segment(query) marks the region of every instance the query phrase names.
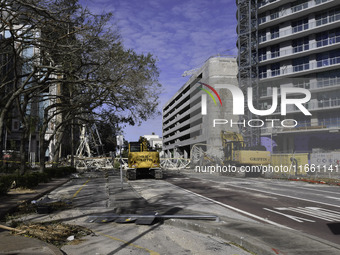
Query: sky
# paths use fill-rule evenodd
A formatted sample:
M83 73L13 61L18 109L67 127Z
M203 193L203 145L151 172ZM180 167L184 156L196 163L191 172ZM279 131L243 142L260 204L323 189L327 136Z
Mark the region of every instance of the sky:
M158 60L157 65L160 72L159 81L162 85L159 108L161 112L163 107L171 98L185 83L190 77L182 77L183 72L201 67L210 56L220 55L237 55L236 42L237 38L236 27L236 0L230 0L79 0L81 4L96 14L101 14L107 12L112 12L114 16L113 22L117 24L125 48L134 50L139 54L151 53ZM162 116L158 116L143 123L141 126L126 126L123 130L125 139L129 141L137 141L141 136L153 133L162 137Z

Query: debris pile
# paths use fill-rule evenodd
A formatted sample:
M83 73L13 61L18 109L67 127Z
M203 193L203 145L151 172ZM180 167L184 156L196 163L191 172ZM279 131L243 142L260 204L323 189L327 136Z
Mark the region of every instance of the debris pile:
M48 214L53 212L54 211L58 211L68 209L72 208L71 207L71 202L69 201L64 201L52 199L47 196L42 199L38 201L32 201L32 204L35 205L36 209L36 212L40 214Z
M26 236L33 237L52 244L60 247L61 246L67 243L70 244L76 244L81 242L81 238L94 233L91 230L81 226L65 224L63 223L23 223L15 228L19 230L24 231Z

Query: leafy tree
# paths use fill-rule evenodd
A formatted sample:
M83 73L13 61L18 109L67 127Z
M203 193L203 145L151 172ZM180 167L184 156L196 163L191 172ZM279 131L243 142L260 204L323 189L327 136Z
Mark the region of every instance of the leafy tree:
M0 40L2 71L0 75L0 143L3 136L3 131L6 120L11 114L13 106L17 107L22 123L22 150L29 134L33 132L39 132L40 142L40 169L44 169L46 148L52 139L57 138L57 149L68 131L72 140L71 153L74 153L74 128L98 120L107 121L109 126L116 128L118 123L125 122L131 124L135 124L157 113L158 98L160 85L158 81L158 71L154 57L150 54L137 54L132 50L123 48L117 28L108 26L112 20L112 14L95 15L79 5L77 0L28 0L23 1L19 0L8 1L0 0L0 10L1 16L0 33L6 36ZM28 111L33 104L44 105L40 112L34 113ZM46 133L53 121L53 133L46 138Z

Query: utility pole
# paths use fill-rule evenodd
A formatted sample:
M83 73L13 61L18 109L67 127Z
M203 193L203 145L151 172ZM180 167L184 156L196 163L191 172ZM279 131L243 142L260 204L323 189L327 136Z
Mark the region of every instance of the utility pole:
M122 140L124 140L122 135L118 135L117 137L116 135L117 141L117 145L119 149L120 159L120 175L121 189L123 189L123 179L122 162L122 148L124 141Z

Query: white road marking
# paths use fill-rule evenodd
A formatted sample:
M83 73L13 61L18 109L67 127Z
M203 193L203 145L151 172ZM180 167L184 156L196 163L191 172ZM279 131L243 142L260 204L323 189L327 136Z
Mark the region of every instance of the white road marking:
M295 207L297 208L291 207L277 207L273 209L284 211L290 211L298 213L305 215L323 220L332 222L333 221L340 221L340 212L326 209L317 207Z
M307 219L300 217L295 216L282 213L266 208L262 208L265 210L281 215L291 219L298 222L302 223L304 221L315 222L315 221Z
M244 187L236 186L238 185L225 184L225 185L234 187L242 189L253 190L251 191L256 191L273 195L275 195L290 198L291 198L304 201L320 204L326 205L328 206L340 208L340 205L336 205L322 202L318 201L311 200L309 199L300 198L288 195L278 194L280 193L271 192L260 190L254 188ZM214 181L213 181L211 182L216 182Z
M330 199L340 200L340 197L336 197L326 196L326 198L332 198Z
M172 184L174 186L196 196L203 198L209 201L222 206L224 207L235 211L251 217L268 223L279 227L291 230L293 229L269 220L258 216L242 210L220 202L209 198L199 194Z
M320 192L336 194L336 195L340 195L340 192L328 191L327 190L315 189L304 187L295 186L294 188L302 189L306 190L310 190L315 192L316 191ZM271 183L263 181L256 180L252 180L253 183L251 184L259 184L257 183L265 184L280 185L278 186L286 187L286 186L280 183L279 184L275 183ZM296 182L287 182L287 184L296 184ZM324 186L318 186L321 188L326 187ZM238 179L235 177L230 177L236 179ZM237 183L240 181L236 182ZM233 183L235 183L234 181Z

